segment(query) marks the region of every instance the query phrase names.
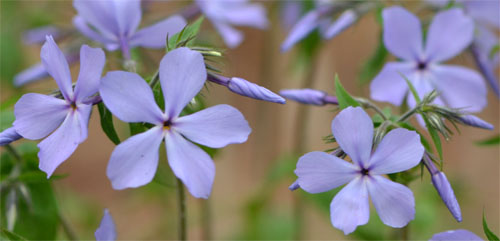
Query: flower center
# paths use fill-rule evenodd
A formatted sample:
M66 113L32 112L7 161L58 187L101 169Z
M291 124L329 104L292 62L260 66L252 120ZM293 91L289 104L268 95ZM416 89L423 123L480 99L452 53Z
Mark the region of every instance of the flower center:
M360 170L360 172L362 176L366 176L369 175L369 169L363 168Z
M71 102L70 105L70 106L72 110L76 110L77 108L77 106L75 102Z
M170 130L170 128L171 124L172 124L170 120L168 120L164 122L163 125L163 129L166 130Z
M426 69L427 65L425 62L419 62L417 67L419 70L423 70Z

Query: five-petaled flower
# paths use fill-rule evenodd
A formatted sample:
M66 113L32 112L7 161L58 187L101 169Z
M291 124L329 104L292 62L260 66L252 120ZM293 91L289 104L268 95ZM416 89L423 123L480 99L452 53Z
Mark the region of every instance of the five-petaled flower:
M372 145L374 130L372 120L361 107L348 107L339 113L332 123L332 132L341 149L352 159L352 163L341 159L333 155L322 152L311 152L306 154L299 159L295 172L298 177L297 182L302 189L310 193L318 193L327 191L348 183L334 198L330 206L332 226L343 230L346 235L353 232L357 226L367 224L369 217L369 195L382 221L382 222L392 227L403 227L414 218L415 206L413 194L406 186L393 182L382 176L384 174L397 173L410 169L419 163L423 155L424 149L420 142L420 136L415 132L400 128L390 131L382 140L372 154Z
M181 110L191 101L204 85L207 75L203 58L201 54L187 48L178 48L166 54L160 64L160 81L164 96L165 104L165 112L161 111L155 102L152 90L146 82L138 75L130 72L116 71L110 72L103 78L100 89L100 93L103 101L113 114L123 121L128 122L144 122L154 124L152 128L145 132L131 137L117 146L111 156L107 170L107 174L112 183L113 188L120 189L142 186L150 182L154 177L158 164L158 148L165 139L168 162L174 173L185 184L192 195L199 198L208 198L210 194L215 175L215 166L210 156L199 147L188 140L213 148L219 148L234 143L242 143L246 141L251 130L243 116L238 110L228 105L219 105L202 110L193 114L180 117Z
M413 85L421 98L432 90L436 90L441 94L434 103L461 109L468 112L478 112L486 106L487 102L486 96L487 90L482 76L475 71L464 67L440 64L440 62L450 59L458 54L472 42L474 28L474 24L471 18L464 15L463 11L457 7L437 14L430 25L424 47L421 26L418 18L403 8L398 6L383 9L384 27L384 44L391 53L404 61L387 63L379 74L375 77L370 86L372 99L389 102L395 105L401 105L406 95L408 104L412 107L416 104L412 94L408 95L408 86L402 75L406 77Z
M130 60L130 48L137 46L149 48L164 48L166 36L171 36L180 31L186 25L186 21L180 16L174 15L148 27L143 28L137 31L139 25L142 17L141 4L141 0L108 0L104 1L88 0L74 0L73 4L78 14L73 20L73 24L82 34L91 39L104 45L108 51L113 51L120 48L125 58Z
M15 131L24 138L35 140L49 136L37 145L40 149L38 156L40 161L39 166L50 177L56 168L72 154L80 143L87 138L88 121L91 113L92 105L88 98L97 92L101 75L105 62L104 52L98 48L91 48L86 45L82 46L80 52L80 73L73 91L70 70L64 55L50 35L41 49L41 56L42 62L48 73L55 79L62 95L63 99L35 93L24 94L15 105L14 112L16 119L13 124Z

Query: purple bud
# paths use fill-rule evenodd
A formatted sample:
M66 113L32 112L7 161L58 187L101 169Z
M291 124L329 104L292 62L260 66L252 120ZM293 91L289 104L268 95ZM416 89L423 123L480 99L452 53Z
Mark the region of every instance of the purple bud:
M311 89L284 89L286 90L282 90L278 93L286 98L304 104L316 105L320 106L325 105L324 99L327 94L327 93L322 91Z
M289 190L293 191L298 189L299 187L300 189L300 186L298 182L298 181L297 179L294 183L289 186Z
M18 139L22 138L15 130L13 127L10 127L1 132L0 133L0 146L3 146L9 144L14 141L18 140Z
M460 117L459 121L463 124L471 126L490 130L494 129L494 126L491 124L473 115L465 115Z
M14 77L14 85L18 87L35 81L41 79L48 77L49 77L49 75L45 69L45 67L40 63L37 64L32 66L27 69L24 70L15 76Z
M49 25L50 26L45 26L28 30L23 35L23 42L28 45L42 43L44 43L47 35L51 35L52 36L56 39L60 36L61 31L57 27Z
M350 9L345 11L339 16L337 20L333 22L329 28L324 32L323 37L326 39L330 39L334 37L342 32L349 27L354 23L355 23L358 18L358 15L354 10Z
M461 222L462 220L461 210L453 190L444 173L443 172L439 172L432 175L432 182L442 199L445 204L454 217L458 222Z
M285 99L282 97L263 87L240 78L232 77L229 81L227 86L231 91L240 95L246 96L252 98L282 104L286 103Z

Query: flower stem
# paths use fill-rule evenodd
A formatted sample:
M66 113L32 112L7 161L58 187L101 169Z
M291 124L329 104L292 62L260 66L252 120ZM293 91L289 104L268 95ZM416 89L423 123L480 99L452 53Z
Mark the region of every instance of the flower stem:
M64 232L69 240L78 240L78 239L74 231L66 218L65 218L61 215L60 210L58 216L62 227Z
M182 181L179 179L177 179L177 184L179 203L179 232L178 237L179 235L179 240L187 240L187 235L186 214L186 201L184 187Z
M398 122L403 122L407 120L409 118L415 113L416 113L418 106L409 110L400 117L397 121Z

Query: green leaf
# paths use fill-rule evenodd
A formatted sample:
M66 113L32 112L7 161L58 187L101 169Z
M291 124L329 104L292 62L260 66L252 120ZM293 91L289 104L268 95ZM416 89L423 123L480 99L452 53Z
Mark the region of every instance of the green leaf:
M104 105L102 102L97 105L100 116L100 121L102 129L110 140L115 144L118 145L120 142L119 138L114 127L112 114L111 113Z
M484 140L479 141L475 142L477 145L483 146L498 145L500 144L500 135L496 135L496 136L491 137Z
M437 131L434 129L429 126L431 126L426 116L424 115L422 115L429 133L430 134L440 158L440 160L443 160L442 146L440 138Z
M147 128L145 127L143 123L129 123L129 125L130 135L132 136L143 132L146 131Z
M412 94L415 99L415 100L418 105L421 101L421 100L415 88L411 82L401 73L399 73L405 80Z
M364 63L361 71L359 75L359 82L362 84L368 83L370 81L378 74L384 65L386 60L388 56L388 52L386 48L382 39L382 34L380 34L379 41L378 45L375 51L368 60Z
M489 58L492 59L493 59L496 54L500 51L500 45L498 44L496 44L496 45L492 47L489 54Z
M195 22L186 26L183 30L178 33L175 34L167 39L167 52L174 49L181 46L178 45L180 44L183 46L190 46L192 41L196 36L198 33L202 23L204 19L204 17L203 16L198 18Z
M2 235L4 235L8 240L15 241L21 241L28 240L19 235L9 231L7 229L1 228L0 230Z
M344 89L339 80L338 75L335 75L335 84L336 96L338 100L340 109L344 109L350 106L356 107L361 105Z
M483 229L485 234L489 241L499 241L499 239L489 228L487 224L487 223L486 219L485 214L483 209Z

